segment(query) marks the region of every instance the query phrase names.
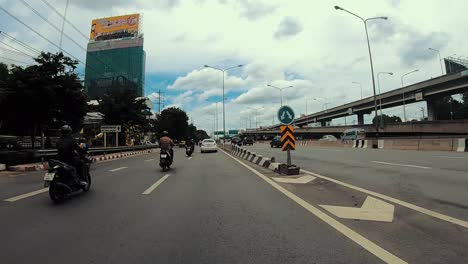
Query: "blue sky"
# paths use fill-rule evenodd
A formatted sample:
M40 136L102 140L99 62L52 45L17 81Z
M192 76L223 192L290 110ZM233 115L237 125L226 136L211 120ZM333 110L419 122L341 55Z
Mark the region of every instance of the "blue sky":
M340 5L364 17L389 16L387 21L376 20L368 23L376 75L380 71L393 72L394 76L381 76L382 92L401 87L400 77L405 73L419 68L417 73L405 77L405 84L415 83L441 75L438 54L427 49L432 48L440 50L442 57L468 55L467 36L462 25L465 19L468 1L420 0L338 0L334 1L286 0L133 0L71 0L67 17L85 36L89 33L92 19L116 15L138 13L142 15L142 30L145 39L146 61L146 95L155 100L155 90L160 89L165 93L166 105L175 105L185 110L199 128L211 130L216 103L221 101L221 72L202 67L206 64L222 68L243 64L242 68L231 70L226 75L226 128L244 128L257 120L260 125L268 125L272 123L279 104L279 91L266 85L271 84L279 87L294 86L283 91L283 100L294 108L297 115L307 112L321 111L326 103L329 108L361 98L359 86L351 82L362 82L364 97L371 96L372 86L364 28L361 22L348 14L335 10L333 5ZM0 0L0 6L54 43L59 43L60 34L19 1L11 0ZM56 52L57 48L0 10L1 30L39 50ZM67 39L63 40L63 48L81 60L85 61L87 39L66 24L64 31L74 39L81 47ZM25 0L54 25L61 26L62 20L42 1ZM0 43L0 56L31 63L31 59L5 50L10 48ZM424 103L409 105L407 111L410 118L420 118ZM61 13L65 10L65 0L46 0ZM383 110L389 114L402 116L402 108ZM346 119L348 123L357 119L353 116ZM334 120L335 125L345 120ZM0 38L10 44L16 44ZM368 122L372 116L366 116Z

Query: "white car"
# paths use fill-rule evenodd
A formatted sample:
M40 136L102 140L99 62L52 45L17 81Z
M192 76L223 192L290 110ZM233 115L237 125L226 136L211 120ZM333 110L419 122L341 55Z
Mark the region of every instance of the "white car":
M318 140L321 141L337 141L337 138L335 136L331 135L325 135L320 139Z
M216 142L212 139L206 139L202 141L201 146L201 153L208 152L217 152L217 146Z

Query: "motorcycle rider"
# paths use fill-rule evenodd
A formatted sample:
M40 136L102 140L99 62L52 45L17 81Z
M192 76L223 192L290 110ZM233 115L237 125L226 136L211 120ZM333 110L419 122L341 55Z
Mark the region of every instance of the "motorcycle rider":
M174 153L173 148L175 145L173 141L168 135L169 135L167 131L163 131L162 133L162 137L160 139L160 145L161 151L166 150L164 151L168 151L171 157L171 163L174 159Z
M57 159L74 167L75 169L72 174L76 182L83 186L87 185L87 182L83 181L82 180L84 176L84 166L83 162L80 157L86 154L86 151L80 147L75 139L71 136L72 132L72 128L68 125L64 125L61 129L61 136L56 145L58 152ZM76 155L77 152L79 156Z

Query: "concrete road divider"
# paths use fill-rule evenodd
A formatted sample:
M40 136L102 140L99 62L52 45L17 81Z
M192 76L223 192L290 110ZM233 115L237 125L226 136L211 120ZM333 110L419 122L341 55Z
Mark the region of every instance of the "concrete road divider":
M116 159L125 157L145 154L154 152L156 150L154 149L150 149L148 150L134 151L130 152L114 153L114 154L95 156L91 158L93 158L93 162L99 162L103 161ZM11 166L8 167L8 170L13 171L36 171L47 170L48 168L48 162L43 162L45 163L27 164Z
M464 138L459 138L461 139L458 139L456 143L457 143L456 151L459 152L468 152L468 139Z

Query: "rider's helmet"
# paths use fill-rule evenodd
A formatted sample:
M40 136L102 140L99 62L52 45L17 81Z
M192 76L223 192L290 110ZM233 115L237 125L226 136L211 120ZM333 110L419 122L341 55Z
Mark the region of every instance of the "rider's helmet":
M72 129L69 125L65 125L61 127L60 131L62 136L67 136L71 134L72 133Z

